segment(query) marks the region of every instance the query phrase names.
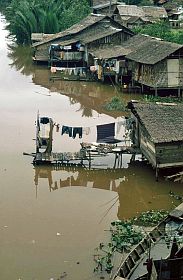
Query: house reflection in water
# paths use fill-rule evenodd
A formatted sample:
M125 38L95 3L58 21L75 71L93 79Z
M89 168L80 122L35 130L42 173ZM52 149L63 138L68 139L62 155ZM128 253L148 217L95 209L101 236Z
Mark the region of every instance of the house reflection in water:
M47 179L48 183L48 188L50 192L57 191L65 187L80 187L97 189L101 189L105 191L112 191L117 193L118 201L118 212L117 214L119 219L127 219L136 216L138 213L152 209L170 209L172 206L172 202L169 195L169 188L167 188L167 181L163 181L161 184L154 180L154 173L150 166L145 165L143 162L137 161L129 164L128 168L121 168L113 169L113 168L89 170L81 167L65 167L63 166L56 168L52 166L35 166L35 175L34 179L36 188L36 196L38 191L38 183L42 184L41 179ZM113 205L112 201L109 205ZM173 188L172 184L170 188Z

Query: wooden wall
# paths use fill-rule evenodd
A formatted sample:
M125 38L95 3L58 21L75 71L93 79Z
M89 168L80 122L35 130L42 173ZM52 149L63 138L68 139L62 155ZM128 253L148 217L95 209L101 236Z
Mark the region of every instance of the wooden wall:
M156 144L156 156L157 164L158 164L160 168L171 166L177 166L182 165L183 167L183 142L174 142L170 143L164 143Z
M140 149L142 153L149 162L154 168L158 167L159 168L174 167L179 166L183 166L183 141L167 143L153 143L149 134L145 128L137 119L138 118L134 118L136 123L135 128L135 132L134 143Z
M132 68L132 76L133 80L145 85L152 87L163 88L174 87L174 88L183 86L183 59L181 58L177 59L170 58L161 61L158 63L154 65L148 65L135 62L131 62L130 65L131 70Z

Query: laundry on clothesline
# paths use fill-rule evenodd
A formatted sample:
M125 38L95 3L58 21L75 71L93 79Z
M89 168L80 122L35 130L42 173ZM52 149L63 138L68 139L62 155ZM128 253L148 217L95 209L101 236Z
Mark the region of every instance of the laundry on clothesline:
M63 124L62 128L61 135L66 134L70 135L68 136L71 137L72 137L72 132L73 128L68 126L64 126Z
M110 143L112 144L117 143L122 141L123 140L115 139L115 126L116 128L116 134L119 134L120 130L122 126L126 126L126 119L124 119L124 120L116 122L106 124L98 125L87 127L73 127L64 125L62 126L59 124L56 125L56 131L58 132L61 126L61 135L66 134L74 139L75 139L78 134L79 139L83 137L83 135L89 135L91 131L91 127L96 127L97 129L97 142L100 143Z
M75 140L77 133L79 136L79 138L82 138L82 127L74 127L73 130L73 134L72 136Z
M83 127L83 134L88 135L90 134L90 127Z
M68 136L73 138L75 139L78 134L79 138L82 138L82 127L76 127L62 126L62 128L61 135L66 134L70 135Z

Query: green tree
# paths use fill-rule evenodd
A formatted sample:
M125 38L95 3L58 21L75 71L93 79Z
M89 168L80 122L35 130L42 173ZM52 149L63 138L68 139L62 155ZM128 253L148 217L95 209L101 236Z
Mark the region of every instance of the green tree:
M69 0L52 0L48 1L44 0L12 0L10 4L7 8L5 14L8 21L9 22L8 27L10 34L14 36L18 44L31 44L31 33L56 33L65 29L69 27L77 22L83 18L89 13L90 9L88 2L88 0L77 0L73 1Z
M151 36L160 38L166 41L182 44L183 44L183 31L179 30L172 30L168 22L157 22L159 23L150 24L143 27L138 27L133 29L135 30L132 30L136 33L146 34Z

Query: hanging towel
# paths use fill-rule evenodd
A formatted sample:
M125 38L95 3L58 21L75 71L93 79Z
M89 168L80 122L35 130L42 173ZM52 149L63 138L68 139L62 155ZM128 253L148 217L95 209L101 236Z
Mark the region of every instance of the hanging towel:
M80 139L81 137L82 139L82 127L74 127L73 130L73 136L74 140L77 134L78 134Z
M84 127L83 130L83 134L88 135L89 135L90 131L90 127Z
M113 136L114 138L115 132L115 123L108 123L110 124L98 125L97 128L97 141L103 139L107 138L105 137L109 137Z
M64 134L68 134L70 138L71 136L72 138L72 129L74 128L67 126L62 126L62 130L61 134L63 135Z
M102 143L106 143L110 144L111 142L111 144L120 142L122 141L114 138L115 134L115 123L110 123L108 124L102 125L98 125L97 128L97 142Z

